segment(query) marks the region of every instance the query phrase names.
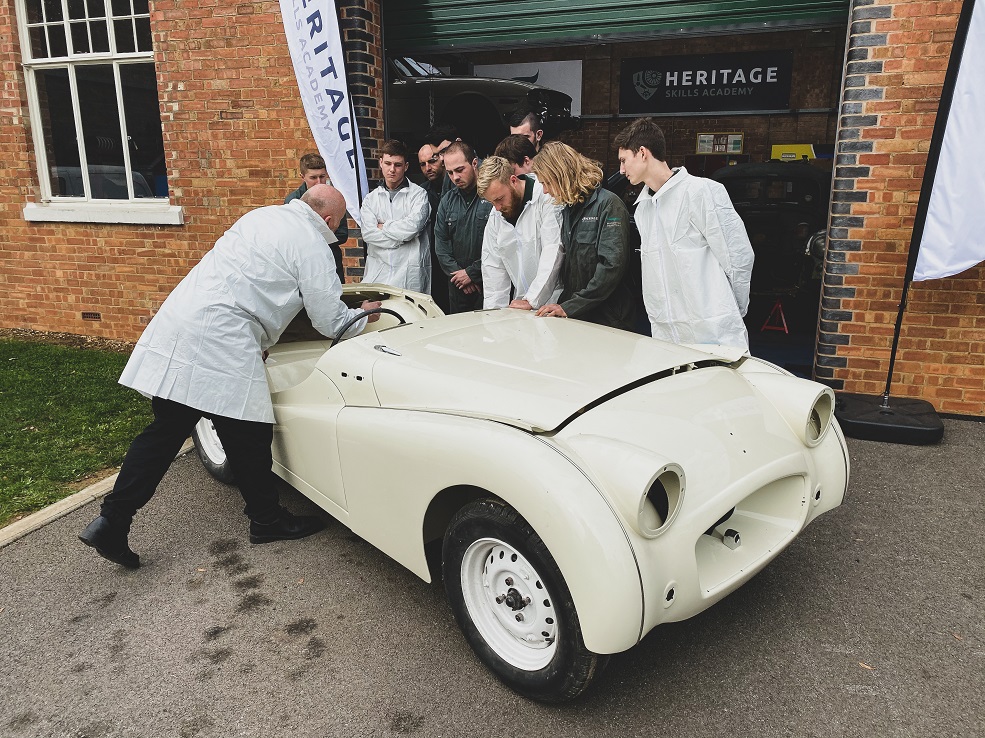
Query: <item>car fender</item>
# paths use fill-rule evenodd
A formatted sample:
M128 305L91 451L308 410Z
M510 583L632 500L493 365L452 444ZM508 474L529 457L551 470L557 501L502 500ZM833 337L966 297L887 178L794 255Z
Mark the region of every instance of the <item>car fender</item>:
M553 446L530 433L500 423L430 412L347 406L339 415L337 433L350 529L428 582L431 578L424 551L424 523L430 504L440 492L451 489L482 489L515 508L537 532L553 556L569 588L580 622L586 646L595 653L612 653L628 649L639 640L643 609L641 580L635 556L619 517L585 474ZM463 495L462 504L474 498Z

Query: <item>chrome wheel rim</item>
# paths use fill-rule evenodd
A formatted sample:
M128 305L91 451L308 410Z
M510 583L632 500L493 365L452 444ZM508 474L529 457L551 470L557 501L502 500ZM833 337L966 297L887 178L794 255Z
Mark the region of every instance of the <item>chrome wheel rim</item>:
M484 538L471 543L463 556L461 574L463 598L472 621L485 642L502 658L514 667L527 671L536 671L548 666L557 651L558 626L552 593L548 591L543 578L524 556L510 545L498 539Z

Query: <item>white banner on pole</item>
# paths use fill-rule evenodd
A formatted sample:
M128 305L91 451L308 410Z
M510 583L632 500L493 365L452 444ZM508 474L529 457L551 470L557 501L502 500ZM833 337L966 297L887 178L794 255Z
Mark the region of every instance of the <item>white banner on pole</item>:
M938 114L947 116L940 157L929 202L925 227L920 245L913 280L918 281L942 278L962 272L985 260L985 105L985 96L980 88L985 74L985 12L977 2L973 9L950 110L941 110Z
M335 4L326 0L279 0L287 39L307 119L320 154L325 160L329 179L345 198L350 216L359 224L361 199L368 192L366 171L359 139L358 128L353 116L346 78L344 58Z

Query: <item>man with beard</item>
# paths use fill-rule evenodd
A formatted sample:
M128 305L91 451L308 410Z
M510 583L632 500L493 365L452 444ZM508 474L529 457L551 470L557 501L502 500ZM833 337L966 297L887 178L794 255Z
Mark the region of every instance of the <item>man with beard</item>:
M419 150L418 155L419 164L426 181L423 188L427 194L430 208L430 213L426 229L429 240L431 259L431 296L445 314L449 311L448 298L449 281L438 261L434 246L435 242L434 233L436 216L444 185L448 180L442 158L435 147L429 143L425 143Z
M484 234L481 265L484 296L483 309L510 307L520 309L537 309L555 299L561 260L560 208L534 177L514 174L511 162L503 157L493 156L483 161L478 173L477 188L479 195L492 204L495 212L491 213ZM510 302L511 290L515 298Z
M446 193L439 203L435 227L435 251L442 268L450 279L449 298L450 314L481 309L483 304L481 262L483 234L493 206L478 196L476 185L478 161L471 145L456 140L446 148L443 155L445 168L454 186L453 190Z

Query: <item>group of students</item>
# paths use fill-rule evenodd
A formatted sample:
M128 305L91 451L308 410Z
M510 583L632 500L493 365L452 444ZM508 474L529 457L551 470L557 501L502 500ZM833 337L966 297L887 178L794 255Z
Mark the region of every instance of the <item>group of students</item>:
M356 310L342 301L342 244L347 236L345 199L327 180L323 160L302 161L303 184L280 205L255 209L239 219L168 296L139 339L119 381L151 398L154 420L131 444L112 492L103 499L99 514L78 537L103 557L130 569L141 565L128 541L135 512L148 503L186 437L202 418L212 421L246 505L251 543L305 538L325 526L322 517L293 514L280 505L271 452L274 417L263 363L267 352L303 306L316 329L330 337L354 320L354 333L380 316L363 312L381 305L367 300ZM368 249L364 279L431 293L449 313L484 308L528 310L545 317L574 318L631 330L640 288L631 281L631 215L621 198L604 188L601 166L562 142L543 143L535 117L521 121L481 165L470 145L439 129L419 152L419 163L428 181L425 189L407 179L409 156L404 144L387 141L380 154L383 183L366 197L361 209L362 233ZM634 208L641 241L642 293L653 337L675 342L749 347L742 317L747 309L753 253L743 225L721 185L667 165L664 134L652 119L636 119L616 137L621 171L633 185L644 184Z
M601 165L559 141L540 144L542 131L529 123L503 141L493 154L480 162L471 146L447 130L432 134L417 156L427 182L423 188L408 179L409 153L402 141L387 141L379 153L383 182L366 197L360 210L367 256L363 280L430 293L447 313L500 308L531 310L540 316L574 318L633 331L641 289L652 336L676 343L725 345L749 350L743 317L748 307L753 251L742 222L722 185L668 165L664 133L651 118L641 118L628 125L615 139L621 171L632 185L643 185L632 216L621 198L604 188ZM632 221L639 229L641 280L633 280Z

